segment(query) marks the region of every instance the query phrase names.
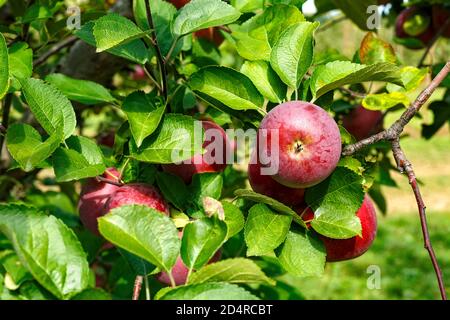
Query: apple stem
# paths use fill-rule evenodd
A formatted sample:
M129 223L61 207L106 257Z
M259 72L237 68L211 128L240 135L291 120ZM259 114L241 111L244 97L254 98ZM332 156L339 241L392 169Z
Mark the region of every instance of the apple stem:
M380 141L389 141L391 144L394 158L401 173L406 173L417 203L424 241L424 246L430 257L437 279L442 300L447 300L444 282L442 276L442 272L440 268L434 251L431 242L426 218L425 205L411 164L408 160L400 145L399 139L405 127L420 110L422 106L426 103L439 85L447 76L450 72L450 61L448 61L439 73L421 93L408 109L404 112L398 120L387 129L379 133L373 135L354 144L346 146L341 153L345 156L350 156L368 146Z
M132 300L138 300L140 295L141 290L143 282L143 277L142 275L138 275L137 277L136 275L134 286Z
M168 272L167 272L171 285L171 287L175 288L176 287L176 283L174 278L172 274L172 271Z

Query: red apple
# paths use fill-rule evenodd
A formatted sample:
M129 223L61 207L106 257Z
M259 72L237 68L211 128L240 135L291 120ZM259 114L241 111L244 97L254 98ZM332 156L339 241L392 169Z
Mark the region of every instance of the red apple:
M172 269L172 275L177 286L182 285L186 283L189 270L182 261L181 256L178 256L175 264ZM170 278L166 272L160 272L156 277L158 281L162 283L167 285L171 285ZM213 256L207 264L216 262L220 259L221 255L221 251L219 250ZM179 230L179 238L182 239L183 232Z
M327 256L327 262L333 262L353 259L362 255L370 248L376 236L377 228L377 220L375 208L370 198L366 196L360 208L356 214L361 221L362 231L362 237L358 236L348 239L333 239L325 236L319 235L325 245ZM305 222L314 219L314 213L308 208L302 218ZM303 211L296 211L300 213Z
M143 67L139 65L136 65L134 68L134 70L131 75L132 79L135 81L141 81L146 79L146 75L145 71Z
M252 188L255 192L268 196L281 202L289 206L294 206L302 204L304 200L305 189L301 189L291 188L285 186L277 182L268 175L263 175L261 172L261 165L257 158L257 153L253 152L248 168L249 181Z
M434 31L437 32L439 31L450 17L450 8L436 5L432 7L432 18ZM443 37L450 38L450 26L449 26L443 31L442 35Z
M189 2L191 1L189 0L169 0L169 2L173 4L177 9L179 9Z
M165 200L156 188L151 185L146 184L142 183L134 183L125 185L117 189L110 197L105 205L106 212L109 212L113 209L126 205L144 205L154 209L163 213L169 216L169 207Z
M104 132L97 137L97 140L98 144L111 148L115 147L114 146L115 140L115 136L114 132Z
M306 188L318 184L329 176L335 168L340 158L341 150L341 139L339 129L336 123L325 110L311 103L300 101L291 101L279 105L270 111L261 122L258 141L259 156L261 160L261 155L268 156L271 160L269 164L261 161L263 167L271 167L276 173L272 175L273 179L285 186L293 188ZM263 132L267 132L266 144L260 137ZM275 170L277 166L278 161L278 170Z
M86 184L83 185L78 204L78 210L80 219L84 226L94 234L99 235L97 219L105 214L106 214L105 205L111 194L120 188L115 185L103 182L100 182L95 179L89 179ZM103 177L104 177L117 182L121 174L114 168L110 168L104 173Z
M363 106L359 105L343 118L343 125L347 130L351 134L358 140L361 140L368 137L372 134L381 131L382 125L382 120L383 116L381 111L372 111L364 108Z
M426 11L428 10L416 6L412 6L402 11L398 16L396 22L395 32L397 37L401 39L413 38L417 39L421 41L422 45L409 45L405 44L408 48L413 49L419 49L423 48L429 44L432 40L434 36L434 32L431 23L431 14ZM408 24L411 26L408 29Z
M190 184L193 175L198 173L215 172L223 171L226 167L226 156L227 152L231 147L225 132L219 125L211 121L202 120L202 124L205 134L205 139L203 143L203 148L207 151L203 154L195 155L193 158L180 164L167 164L162 166L164 171L174 174L180 177L185 183ZM221 136L223 148L221 154L216 154L216 150L214 150L215 140L217 136Z
M194 37L201 38L205 39L216 44L217 47L221 45L223 43L224 39L222 35L218 29L214 27L209 27L211 28L204 29L197 31L194 33Z

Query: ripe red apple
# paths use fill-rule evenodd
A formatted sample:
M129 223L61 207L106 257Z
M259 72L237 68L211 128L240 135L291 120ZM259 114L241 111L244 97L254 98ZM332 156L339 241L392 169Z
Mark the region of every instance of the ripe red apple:
M169 207L165 200L156 188L150 185L142 183L134 183L125 185L115 190L113 194L112 193L105 205L106 214L113 209L126 205L145 205L163 213L169 216Z
M173 4L177 9L179 9L189 2L191 1L189 0L169 0L169 2Z
M445 24L448 19L450 19L450 8L442 7L444 6L434 5L432 8L432 15L433 27L435 32L438 32L443 25ZM450 38L450 26L449 26L443 31L442 35L443 37Z
M86 184L83 185L78 204L78 210L81 222L84 226L94 234L99 235L97 219L105 214L106 214L105 205L111 194L120 188L115 185L103 182L100 182L95 179L89 179ZM116 182L117 182L121 174L114 168L109 168L102 176Z
M283 185L277 182L268 175L261 175L261 165L257 158L257 153L253 152L248 168L248 175L250 184L253 190L258 193L268 196L281 202L289 206L296 206L302 204L304 200L305 189L297 188L290 188Z
M113 132L103 132L105 133L101 133L97 138L97 143L104 146L111 148L115 147L114 146L115 140L115 133Z
M196 155L191 159L180 164L167 164L162 166L163 170L176 175L180 177L185 183L189 184L192 180L192 176L197 173L214 172L218 172L223 171L226 167L226 156L227 152L231 147L225 132L219 125L211 121L202 120L202 124L205 134L205 139L203 143L203 147L206 151L205 153ZM217 136L221 136L223 148L221 154L216 154L216 150L214 150L215 140Z
M319 235L325 245L327 256L326 260L329 262L334 262L353 259L362 255L370 248L375 238L377 230L377 218L375 209L371 199L367 196L366 196L360 208L356 214L361 221L362 231L362 237L358 236L348 239L333 239L325 236ZM314 213L308 208L302 218L305 222L314 219ZM300 213L303 211L296 211Z
M182 285L186 283L189 270L182 261L181 256L178 256L175 264L172 269L172 275L177 286ZM171 285L170 278L166 272L160 272L156 277L157 280L162 283L167 285ZM219 249L210 260L208 264L216 262L220 259L221 255L221 251ZM179 238L182 239L183 232L179 230Z
M381 111L372 111L364 108L363 106L359 105L343 118L343 125L351 135L352 134L357 140L361 140L368 137L372 134L381 131L382 127L382 120L383 116Z
M272 160L269 165L262 161L261 162L264 167L275 167L278 160L278 170L271 178L288 187L295 188L306 188L318 184L329 176L335 168L340 158L341 150L341 139L339 129L336 123L325 110L311 103L300 101L291 101L279 105L270 111L261 122L258 143L259 155L269 156ZM260 138L262 131L267 133L266 144ZM278 135L278 144L276 138Z
M402 11L398 16L396 22L395 32L397 37L401 39L412 38L419 39L422 43L422 45L409 45L405 44L408 48L413 49L419 49L423 48L429 44L432 40L434 36L434 31L431 22L431 15L425 8L421 8L416 6L412 6Z
M134 68L134 70L131 75L132 79L135 81L141 81L145 79L146 79L146 75L145 71L142 66L138 65L137 64Z

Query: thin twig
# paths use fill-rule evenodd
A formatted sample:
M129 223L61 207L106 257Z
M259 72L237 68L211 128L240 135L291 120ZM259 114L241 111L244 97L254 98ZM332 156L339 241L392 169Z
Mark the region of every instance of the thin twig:
M401 173L406 173L408 177L409 183L414 193L418 208L425 248L428 252L436 275L442 300L447 300L446 293L441 270L431 243L426 216L426 209L416 178L415 173L403 150L402 150L398 139L392 141L392 151L397 164L397 166Z
M450 27L450 16L434 35L430 42L427 46L425 51L420 60L418 64L418 67L422 67L427 56L431 49L437 41L441 36L444 31L447 30L448 27Z
M78 38L74 36L72 36L56 44L49 50L42 55L33 62L33 66L36 67L44 63L52 56L56 54L65 48L71 45L76 42Z
M450 61L448 61L439 73L431 82L427 88L422 91L422 92L409 108L405 111L397 121L392 124L392 126L387 129L360 141L359 141L354 144L346 146L343 150L342 154L345 156L349 156L370 145L383 140L395 140L400 136L406 126L430 97L435 90L450 72Z
M139 300L140 293L142 288L143 280L144 280L142 275L138 275L137 277L136 275L134 286L132 300Z
M165 99L166 100L167 100L168 94L168 85L167 78L165 61L158 44L158 40L156 34L156 30L155 30L153 21L151 8L150 4L150 0L145 0L147 17L150 29L152 30L151 35L152 42L154 45L159 66L160 66L160 71L162 83L161 88L162 86L162 92Z
M365 98L367 95L368 94L356 92L347 88L343 87L342 87L338 89L348 94L353 97L358 98Z
M345 21L348 18L344 15L336 18L337 19L330 20L322 25L321 28L320 26L316 32L317 33L325 31L331 28L335 25L340 23L341 22Z

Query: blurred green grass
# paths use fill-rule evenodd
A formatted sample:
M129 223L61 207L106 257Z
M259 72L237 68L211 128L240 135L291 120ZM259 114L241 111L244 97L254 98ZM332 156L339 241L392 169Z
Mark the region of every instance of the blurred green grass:
M284 280L298 288L307 299L434 299L440 298L435 275L427 252L424 248L418 215L403 214L394 216L379 217L379 228L376 240L370 250L362 256L354 260L327 264L325 274L322 278L314 278L300 279L289 276L284 276ZM444 279L448 289L450 284L450 216L449 212L437 213L428 213L428 219L432 242L444 275ZM372 265L379 266L381 273L381 289L368 289L367 284L368 277L367 268ZM446 289L449 295L450 290Z

